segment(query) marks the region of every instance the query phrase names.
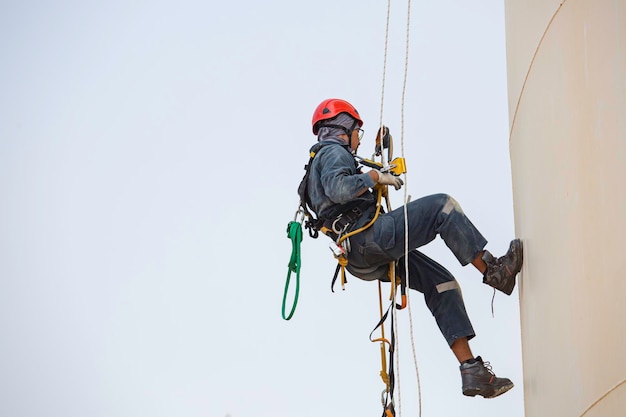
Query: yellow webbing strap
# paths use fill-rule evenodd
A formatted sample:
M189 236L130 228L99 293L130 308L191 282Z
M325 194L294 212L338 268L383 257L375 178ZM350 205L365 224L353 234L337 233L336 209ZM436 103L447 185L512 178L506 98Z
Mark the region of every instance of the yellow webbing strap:
M350 237L367 229L372 225L373 225L379 215L380 211L380 204L382 199L383 189L385 186L376 185L374 189L377 189L377 198L376 209L375 214L371 221L362 227L346 234L340 237L338 244L340 244L345 240Z
M338 262L341 267L340 269L341 277L341 284L342 290L345 290L346 277L345 274L345 267L347 266L348 262L347 258L344 256L339 256L341 257L337 257Z
M380 375L382 379L386 386L386 390L389 391L390 387L389 375L387 371L387 357L385 349L385 343L390 345L390 341L385 338L384 321L381 325L381 339L375 339L371 342L380 341L381 367ZM379 306L379 313L382 321L383 314L382 289L382 284L380 280L378 280Z

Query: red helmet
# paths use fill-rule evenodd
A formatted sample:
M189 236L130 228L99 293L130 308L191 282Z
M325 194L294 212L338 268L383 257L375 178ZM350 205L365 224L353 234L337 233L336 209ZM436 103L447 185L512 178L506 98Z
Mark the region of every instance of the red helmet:
M327 99L318 105L313 114L312 123L313 134L317 136L321 121L331 119L342 113L347 113L355 119L356 119L360 128L364 124L361 119L357 110L349 102L339 99Z

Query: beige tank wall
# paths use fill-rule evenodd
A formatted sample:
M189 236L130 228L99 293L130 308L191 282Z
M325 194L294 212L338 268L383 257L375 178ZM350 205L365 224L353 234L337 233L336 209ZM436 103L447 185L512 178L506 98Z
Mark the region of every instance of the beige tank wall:
M525 261L519 286L520 298L526 417L626 416L626 298L626 0L505 0L509 104L511 133L510 141L516 232L525 241Z

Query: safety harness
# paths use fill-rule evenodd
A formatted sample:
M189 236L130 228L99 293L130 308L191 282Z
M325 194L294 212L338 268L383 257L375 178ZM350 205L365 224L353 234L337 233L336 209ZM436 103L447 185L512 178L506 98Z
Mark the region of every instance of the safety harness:
M320 142L313 146L310 151L308 163L304 167L305 173L298 187L298 193L300 200L300 205L299 209L305 215L305 229L308 230L310 237L317 238L320 231L337 241L338 236L360 218L365 210L373 205L373 201L365 200L358 200L342 205L336 205L322 213L318 215L313 208L308 191L308 182L313 161L315 157L321 149L327 146L339 146L352 156L348 145L344 145L334 142ZM355 167L359 167L355 159Z
M380 163L353 155L348 146L330 142L321 142L311 148L308 162L304 167L305 173L298 187L300 202L295 218L288 226L288 235L292 240L292 255L283 300L283 319L290 320L296 307L299 288L300 256L299 245L302 238L301 223L307 229L310 237L317 238L320 231L331 238L330 249L338 263L331 284L331 291L334 291L334 284L340 275L342 288L345 289L346 277L345 270L348 264L348 253L350 249L349 238L367 229L375 222L382 210L381 202L384 195L387 205L387 209L391 210L386 186L375 185L375 199L361 199L342 205L335 205L332 209L321 214L316 213L312 206L308 191L308 183L310 172L314 159L323 147L331 145L341 146L355 159L355 166L360 172L360 165L397 175L403 174L406 170L404 158L391 159L392 141L387 128L382 126L377 135L376 142L375 155L382 157L382 150L387 149L388 158L387 163ZM394 392L394 352L395 340L393 316L388 313L394 305L398 309L406 308L406 281L396 276L396 262L390 262L387 267L387 277L391 283L391 303L386 312L383 312L381 277L378 279L380 319L370 335L371 342L380 342L382 368L379 374L386 386L381 396L383 407L383 417L395 417L393 396ZM297 272L297 283L294 303L290 313L286 315L285 306L291 272ZM385 337L384 323L391 315L391 341ZM401 286L402 304L395 304L397 286ZM364 214L372 217L365 224L357 228L357 224L362 223ZM372 335L379 327L381 331L381 338L372 339ZM386 347L390 357L387 363ZM300 221L296 222L299 215Z

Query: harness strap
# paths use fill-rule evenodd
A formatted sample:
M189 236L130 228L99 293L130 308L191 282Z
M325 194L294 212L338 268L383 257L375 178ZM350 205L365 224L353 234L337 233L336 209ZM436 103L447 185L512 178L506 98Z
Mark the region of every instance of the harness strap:
M332 217L321 217L323 221L320 231L330 237L333 241L337 242L342 234L346 232L350 232L357 224L360 219L373 207L374 203L367 201L363 201L347 210Z
M312 208L312 206L308 192L308 179L313 161L318 152L325 146L334 145L341 146L344 150L352 155L347 144L344 145L333 142L324 143L323 141L313 146L310 150L309 155L310 157L308 162L304 167L305 173L298 187L298 194L300 198L300 206L306 217L305 225L305 229L308 229L309 235L312 238L317 238L319 235L318 230L323 226L323 220Z

